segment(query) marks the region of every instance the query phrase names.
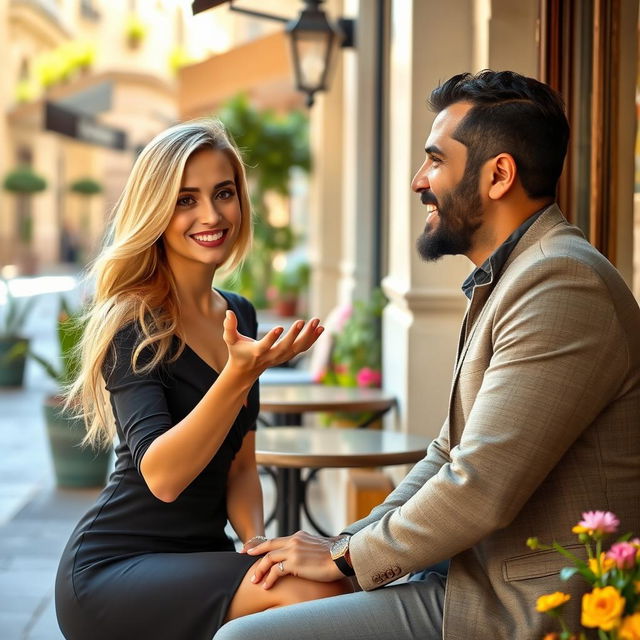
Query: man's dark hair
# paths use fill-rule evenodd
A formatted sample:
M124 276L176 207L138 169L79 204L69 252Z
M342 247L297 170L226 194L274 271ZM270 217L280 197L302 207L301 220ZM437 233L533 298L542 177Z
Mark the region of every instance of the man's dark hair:
M562 169L569 139L569 127L561 97L547 85L537 80L509 71L485 70L477 74L463 73L454 76L433 90L429 102L431 109L438 113L454 103L468 102L473 105L452 136L468 148L467 170L477 170L489 159L503 152L511 155L516 163L521 184L530 198L555 197L557 185Z

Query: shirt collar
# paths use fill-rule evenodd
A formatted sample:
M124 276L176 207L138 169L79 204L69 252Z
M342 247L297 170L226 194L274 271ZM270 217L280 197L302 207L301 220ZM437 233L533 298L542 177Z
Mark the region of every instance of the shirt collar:
M546 206L533 214L522 223L491 255L483 264L479 266L467 277L462 285L462 291L470 301L476 286L490 283L493 279L500 271L505 264L509 256L517 243L547 207Z

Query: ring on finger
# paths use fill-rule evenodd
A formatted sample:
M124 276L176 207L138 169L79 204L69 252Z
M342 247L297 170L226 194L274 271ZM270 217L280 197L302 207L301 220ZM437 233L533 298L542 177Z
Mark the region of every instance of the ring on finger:
M284 573L285 569L284 568L284 561L280 561L279 563L278 561L278 568L281 573Z

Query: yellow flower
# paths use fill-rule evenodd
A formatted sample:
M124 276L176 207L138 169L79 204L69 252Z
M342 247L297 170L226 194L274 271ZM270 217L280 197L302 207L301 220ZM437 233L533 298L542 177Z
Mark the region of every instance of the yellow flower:
M620 617L624 608L625 600L615 588L611 586L607 586L603 588L594 588L592 592L583 595L582 604L582 614L581 621L583 626L591 628L599 628L605 631L608 631L618 626L620 622Z
M602 574L598 570L598 564L596 559L592 558L588 560L589 569L597 576L602 575L608 571L616 567L616 563L613 559L606 556L605 552L602 552L600 556L600 565L602 570Z
M618 632L618 637L622 640L640 640L640 613L636 613L626 617L622 620L622 623Z
M587 534L591 534L594 532L593 531L579 524L577 524L572 528L572 532L576 534L587 533Z
M571 596L567 594L558 591L551 594L541 596L537 599L536 608L537 612L548 612L559 607L568 601Z

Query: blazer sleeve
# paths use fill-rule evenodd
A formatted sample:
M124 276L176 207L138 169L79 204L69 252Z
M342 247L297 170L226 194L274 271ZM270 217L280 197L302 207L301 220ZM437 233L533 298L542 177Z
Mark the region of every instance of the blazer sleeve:
M425 482L416 490L421 478L411 478L406 501L380 513L380 517L359 530L351 539L350 554L359 584L366 590L379 587L405 574L456 555L511 522L575 440L618 393L629 366L629 346L607 286L591 266L575 258L542 256L520 275L513 277L497 304L491 327L493 352L460 439L434 475L424 474ZM406 490L400 484L397 496Z
M402 506L408 500L432 477L437 474L442 465L449 461L449 443L448 438L449 424L447 418L438 437L432 441L427 450L425 457L416 464L398 486L387 497L384 502L374 508L370 514L358 521L347 526L342 533L352 535L373 523L378 521L387 513Z
M133 372L132 357L140 336L135 325L129 325L117 333L112 344L111 350L103 365L103 374L110 397L115 417L136 467L140 473L140 464L145 452L154 439L171 428L173 423L168 407L161 377L161 366L155 367L151 372L143 374ZM143 350L138 360L138 369L148 363L154 355L150 347Z

